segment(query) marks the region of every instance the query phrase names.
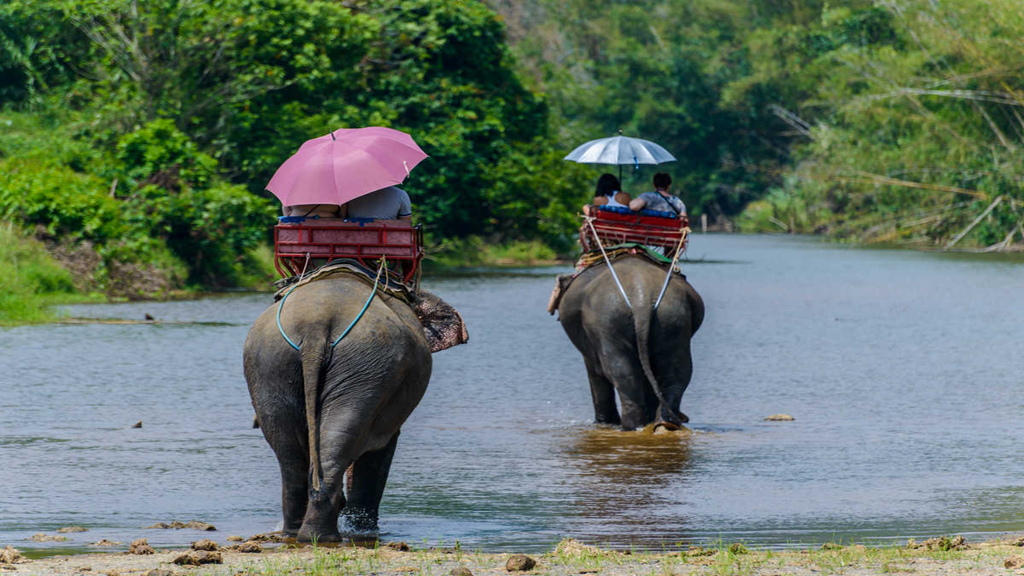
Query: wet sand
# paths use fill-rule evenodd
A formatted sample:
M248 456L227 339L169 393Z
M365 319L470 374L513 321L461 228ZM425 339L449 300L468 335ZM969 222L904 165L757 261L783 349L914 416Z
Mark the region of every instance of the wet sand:
M525 573L557 575L598 574L621 576L636 574L667 575L721 575L753 576L841 574L856 576L879 574L907 574L924 575L967 574L979 576L1024 575L1024 533L993 541L950 546L950 540L931 542L917 547L899 546L872 548L834 545L784 552L749 550L739 544L652 553L604 550L566 539L547 554L531 554L537 565ZM48 576L83 575L130 576L168 576L172 574L269 576L297 574L317 575L346 574L408 575L412 574L469 576L462 568L474 575L515 574L511 553L479 553L460 549L405 549L405 545L393 544L374 548L337 547L333 548L281 545L255 554L219 549L222 563L192 567L176 565L172 562L188 550L157 550L154 554L102 553L59 556L0 565L1 574Z

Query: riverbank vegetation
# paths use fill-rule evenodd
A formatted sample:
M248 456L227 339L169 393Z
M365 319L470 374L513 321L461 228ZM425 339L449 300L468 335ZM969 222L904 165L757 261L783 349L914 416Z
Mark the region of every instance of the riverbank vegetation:
M216 0L13 1L0 6L0 222L29 234L72 276L75 292L134 298L160 297L182 290L264 285L271 275L265 251L278 202L262 189L279 164L305 140L343 126L384 125L410 132L430 155L407 182L417 214L442 262L540 261L573 252L576 213L603 169L561 161L577 143L622 132L662 143L680 160L667 166L691 212L724 229L825 234L841 240L909 243L916 246L1003 250L1023 240L1024 73L1020 67L1024 20L1014 0L885 1L847 0L641 0L627 4L608 0L409 0ZM625 188L635 194L647 188L653 167L625 167Z

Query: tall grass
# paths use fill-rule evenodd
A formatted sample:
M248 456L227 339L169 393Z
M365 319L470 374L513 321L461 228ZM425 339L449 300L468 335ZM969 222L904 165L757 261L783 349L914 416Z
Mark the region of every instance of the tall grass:
M51 258L41 244L9 224L0 224L0 325L9 325L52 321L57 315L48 305L74 299L77 293L70 273Z

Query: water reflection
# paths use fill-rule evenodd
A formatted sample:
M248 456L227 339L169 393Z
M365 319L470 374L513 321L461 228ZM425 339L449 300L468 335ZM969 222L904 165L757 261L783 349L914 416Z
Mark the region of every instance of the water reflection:
M636 526L649 522L652 509L675 505L674 499L663 497L663 490L670 486L679 487L689 473L693 432L685 429L675 432L654 431L650 426L639 431L623 432L613 427L600 427L573 430L561 454L575 472L571 477L576 487L577 499L572 508L572 514L585 518L609 519L616 518L624 520L624 524Z

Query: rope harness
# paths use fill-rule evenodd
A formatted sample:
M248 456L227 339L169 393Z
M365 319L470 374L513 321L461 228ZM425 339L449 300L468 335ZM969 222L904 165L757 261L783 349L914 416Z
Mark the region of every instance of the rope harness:
M611 261L608 257L598 234L592 223L594 219L593 217L585 216L584 218L589 226L605 260L616 284L626 303L630 310L632 310L632 306L630 301L624 290L622 285L615 271Z
M656 311L667 289L674 268L682 252L682 246L691 230L689 227L683 228L679 243L676 247L674 256L669 268L664 282L658 297L652 309Z
M354 327L366 312L377 292L380 278L386 269L386 257L382 256L370 295L363 306L361 310L339 337L331 344L332 351L341 341ZM284 330L281 321L281 314L284 304L288 297L299 286L298 284L290 289L284 296L279 303L276 315L276 320L279 331L288 344L298 352L301 347L291 340Z

